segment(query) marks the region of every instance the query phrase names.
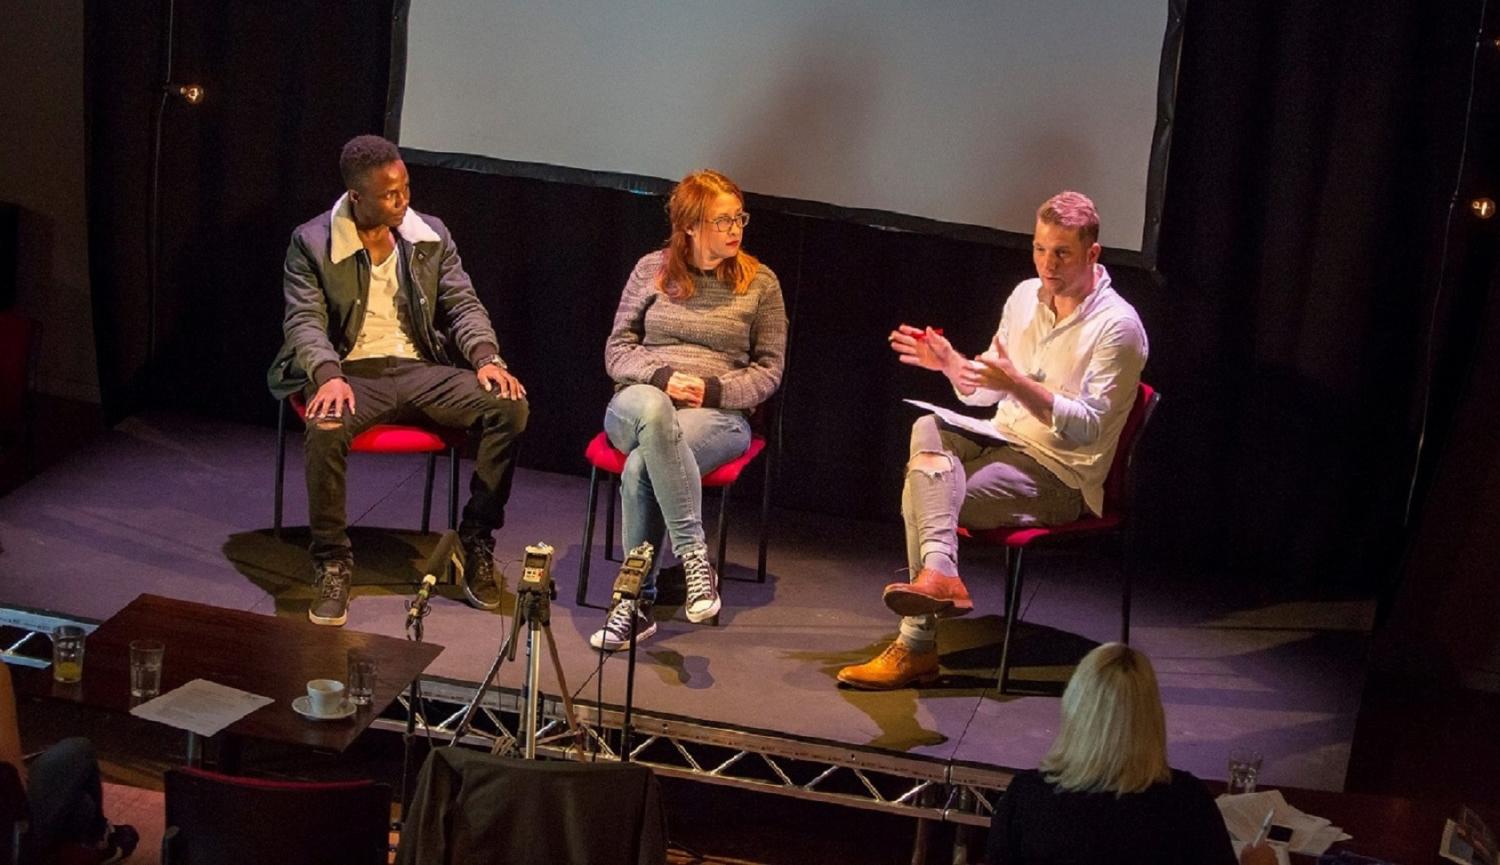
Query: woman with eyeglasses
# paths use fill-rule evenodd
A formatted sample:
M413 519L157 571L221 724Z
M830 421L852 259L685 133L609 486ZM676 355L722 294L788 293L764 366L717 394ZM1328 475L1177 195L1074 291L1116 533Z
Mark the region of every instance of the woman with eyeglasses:
M660 548L664 532L668 546L682 563L687 590L685 615L695 624L711 618L719 612L718 575L709 561L702 516L701 477L744 452L750 443L749 414L777 390L783 371L787 322L779 283L773 271L740 248L749 219L740 187L722 173L701 169L681 179L666 204L672 231L664 247L641 258L627 281L605 349L605 367L617 388L605 412L604 429L614 447L628 455L621 478L622 528L627 550L647 541ZM633 617L638 643L657 630L651 611L656 595L655 576L665 550L659 548L641 590L641 603L624 600L611 607L603 627L589 638L594 647L612 652L627 644Z
M1168 767L1165 716L1154 671L1146 655L1121 643L1107 643L1092 650L1079 664L1062 695L1059 732L1038 769L1016 774L998 804L991 821L986 861L990 865L1038 865L1082 862L1175 865L1275 865L1276 852L1260 839L1244 848L1237 861L1223 817L1205 786L1191 774Z

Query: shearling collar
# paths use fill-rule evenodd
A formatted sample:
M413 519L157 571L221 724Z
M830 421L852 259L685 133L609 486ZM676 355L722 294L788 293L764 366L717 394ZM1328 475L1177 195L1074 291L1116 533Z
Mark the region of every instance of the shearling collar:
M335 203L331 212L331 261L336 264L353 255L363 248L356 229L352 214L352 207L346 191ZM400 235L409 242L440 242L440 237L412 208L408 208L402 223L396 228Z

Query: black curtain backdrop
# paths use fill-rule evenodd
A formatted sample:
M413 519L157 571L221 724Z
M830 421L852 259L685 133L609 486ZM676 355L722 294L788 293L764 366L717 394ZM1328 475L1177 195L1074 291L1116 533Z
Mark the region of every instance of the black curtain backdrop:
M1437 257L1458 158L1469 60L1480 0L1426 6L1394 0L1191 0L1187 12L1158 275L1112 267L1118 287L1142 312L1153 346L1145 376L1166 395L1143 449L1140 517L1147 548L1162 558L1245 572L1264 582L1375 589L1388 585L1401 558L1403 508L1414 460ZM169 105L163 151L163 260L157 361L148 368L143 354L145 161L162 11L157 2L89 3L90 222L103 388L114 417L153 403L268 424L275 411L261 378L280 338L280 267L288 232L337 197L336 150L348 136L384 128L391 3L293 3L177 10L177 78L201 80L210 96L200 109ZM784 411L786 452L773 491L780 508L896 520L907 430L914 415L899 398L946 399L940 378L896 365L883 337L898 321L941 326L968 353L985 345L1009 287L1032 272L1027 251L780 213L752 196L747 246L778 272L794 319ZM413 165L414 205L447 220L495 322L507 360L530 388L534 409L523 464L582 474L581 448L598 427L611 388L602 370L602 345L629 267L667 233L659 196ZM1474 350L1439 327L1439 353L1448 365L1469 363ZM1434 391L1433 417L1451 417L1458 397Z

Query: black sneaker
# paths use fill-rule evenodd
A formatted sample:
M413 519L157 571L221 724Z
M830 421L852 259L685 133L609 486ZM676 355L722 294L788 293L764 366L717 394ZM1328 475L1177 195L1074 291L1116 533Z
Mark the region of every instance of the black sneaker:
M594 648L611 652L626 648L629 644L631 620L635 619L637 646L655 633L657 626L650 613L650 605L645 605L638 610L636 602L632 600L622 600L612 607L602 628L591 635L589 641Z
M493 560L494 539L487 534L461 538L464 555L463 567L458 581L469 605L479 610L494 610L500 607L504 589L496 578Z
M712 618L718 614L721 608L721 601L719 593L719 579L715 569L708 560L706 552L689 553L683 557L683 563L687 593L686 615L690 622L700 623Z
M308 617L315 625L342 626L347 620L352 578L352 562L342 559L329 559L315 562L315 583L317 595L308 608Z

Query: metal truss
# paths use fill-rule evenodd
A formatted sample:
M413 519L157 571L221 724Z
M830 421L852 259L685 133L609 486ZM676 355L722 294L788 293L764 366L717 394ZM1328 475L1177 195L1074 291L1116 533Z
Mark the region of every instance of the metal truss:
M996 795L1008 785L1013 773L993 768L888 753L835 742L790 736L635 710L630 758L666 776L919 818L988 827ZM620 760L622 710L613 706L578 705L582 741L570 741L560 697L542 695L537 752L553 758ZM520 752L519 732L523 702L518 690L487 689L473 723L459 743L504 754ZM420 687L424 710L416 715L417 733L445 745L451 739L476 686L449 680L422 678ZM373 727L404 732L411 703L405 694Z

